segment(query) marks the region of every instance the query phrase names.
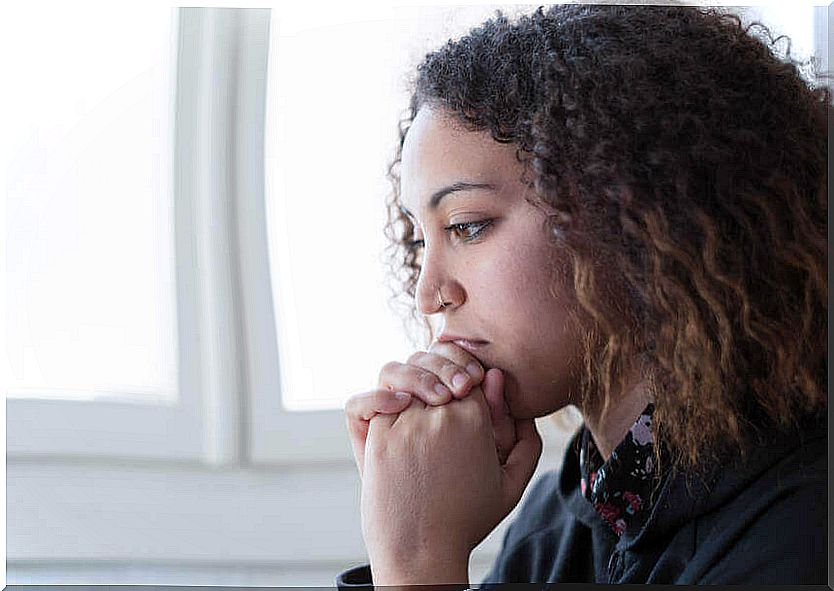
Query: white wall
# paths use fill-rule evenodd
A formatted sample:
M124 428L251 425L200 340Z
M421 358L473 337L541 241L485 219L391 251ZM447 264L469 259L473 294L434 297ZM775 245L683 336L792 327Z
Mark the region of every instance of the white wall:
M359 478L353 463L339 462L297 465L212 469L198 463L12 460L7 464L7 494L8 584L164 584L274 586L332 586L337 572L367 561L359 521ZM568 439L547 418L537 421L546 446L534 477L559 465ZM470 581L479 583L488 571L514 510L472 554Z

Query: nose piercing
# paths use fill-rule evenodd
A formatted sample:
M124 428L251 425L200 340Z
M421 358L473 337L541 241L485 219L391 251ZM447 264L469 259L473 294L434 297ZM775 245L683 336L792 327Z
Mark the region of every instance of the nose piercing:
M445 308L447 306L446 305L443 299L440 287L438 287L438 301L441 308Z

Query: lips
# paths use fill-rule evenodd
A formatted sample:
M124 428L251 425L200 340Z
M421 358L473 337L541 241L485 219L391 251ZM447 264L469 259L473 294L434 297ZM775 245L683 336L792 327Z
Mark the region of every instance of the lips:
M487 343L486 341L474 341L466 339L457 339L450 341L471 352L477 351L483 348Z
M464 349L474 352L483 348L488 342L484 340L466 336L450 334L451 333L443 333L438 338L438 342L452 342Z

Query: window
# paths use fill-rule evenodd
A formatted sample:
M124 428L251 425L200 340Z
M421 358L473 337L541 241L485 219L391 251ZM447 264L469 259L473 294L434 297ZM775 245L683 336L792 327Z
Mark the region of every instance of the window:
M396 125L409 101L405 77L424 53L447 36L462 33L471 25L492 14L494 7L423 7L418 9L350 6L350 10L338 8L313 21L299 5L285 5L273 10L267 119L267 194L272 280L276 302L283 403L288 410L341 409L349 395L374 388L380 368L391 359L403 361L422 344L405 336L401 319L389 305L392 285L383 267L385 200L391 188L384 175L398 139Z
M97 18L129 17L135 26L126 31L103 28L98 36L78 38L76 28L90 18L90 8L56 6L54 18L42 19L36 10L16 8L10 42L27 60L9 60L18 90L9 96L7 132L14 155L7 180L9 204L8 243L9 326L7 331L10 398L108 399L133 398L174 404L177 398L175 290L172 261L171 109L173 100L171 75L172 17L170 10L96 9ZM36 22L40 35L30 34Z
M174 202L172 168L177 14L168 7L53 6L47 20L38 7L18 6L7 15L3 36L8 50L27 59L7 60L18 92L6 94L6 140L11 157L6 176L8 215L6 370L9 424L7 442L9 454L122 454L172 458L197 457L199 448L196 390L177 378L188 366L180 368L175 266ZM103 22L117 22L130 20L129 29L94 25Z
M272 11L266 138L266 196L271 292L275 299L275 332L278 352L253 367L250 410L251 448L253 462L282 462L301 453L311 458L353 457L344 437L343 405L349 395L374 388L380 368L391 359L404 361L417 346L404 335L402 321L389 306L390 291L383 265L385 200L390 188L384 174L397 140L397 124L408 101L406 76L428 50L450 36L458 35L494 13L496 6L450 7L385 7L366 5L333 6L312 20L302 5L284 4ZM253 329L267 331L263 323ZM511 13L522 7L507 7Z

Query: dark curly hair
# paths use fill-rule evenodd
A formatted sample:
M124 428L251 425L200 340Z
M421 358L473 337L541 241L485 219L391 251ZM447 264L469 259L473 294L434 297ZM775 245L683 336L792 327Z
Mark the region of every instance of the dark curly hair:
M762 428L799 426L801 417L827 407L827 112L832 98L828 88L807 83L792 55L779 56L771 32L759 22L744 27L739 16L718 8L639 6L559 5L511 20L501 11L466 35L425 56L416 73L409 110L400 124L399 145L387 173L394 187L387 203L390 264L399 295L408 297L412 319L419 319L413 305L422 254L412 246L414 227L399 207L399 168L404 138L420 107L442 108L470 131L488 131L495 141L514 144L527 182L545 208L547 234L569 260L580 313L572 321L584 327L585 353L579 409L607 408L613 392L621 392L629 360L638 360L655 401L654 434L671 453L672 465L693 471L728 451L744 452ZM431 340L432 326L422 318ZM750 33L756 26L767 36Z

